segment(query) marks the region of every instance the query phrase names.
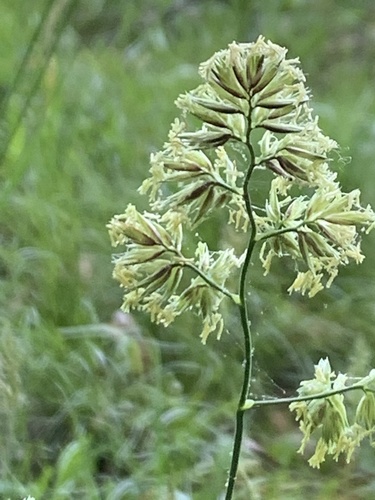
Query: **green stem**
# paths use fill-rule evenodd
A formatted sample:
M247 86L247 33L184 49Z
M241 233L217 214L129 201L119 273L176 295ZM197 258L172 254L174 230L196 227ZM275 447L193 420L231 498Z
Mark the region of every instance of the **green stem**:
M236 414L236 423L231 462L228 479L225 500L232 500L238 467L243 435L243 420L245 411L244 406L249 393L251 380L252 368L253 348L247 308L246 293L246 282L247 274L256 241L257 231L248 186L255 164L255 155L249 139L250 131L249 127L248 139L247 143L250 154L250 164L243 185L243 195L250 221L251 232L243 266L241 272L239 286L239 309L244 338L245 357L244 366L243 383Z
M313 220L304 220L292 227L285 227L271 231L267 233L261 234L257 239L258 242L262 241L290 232L298 232L298 231L301 227L305 226L309 227L309 225L313 224L317 221Z
M299 230L302 226L307 225L307 221L302 221L302 222L293 227L287 227L281 228L271 232L265 233L258 237L257 241L262 241L290 232L295 232Z
M192 263L188 261L186 261L183 263L185 267L187 267L191 269L198 275L208 284L215 289L225 295L229 298L237 305L238 305L239 301L238 297L234 294L233 294L224 287L221 287L207 276L207 275Z
M368 388L364 385L360 384L354 384L354 385L338 389L323 392L312 395L283 398L272 399L266 400L255 400L247 399L242 409L245 410L256 407L283 404L290 404L296 402L310 401L314 400L327 398L334 395L341 394L354 390L361 390L371 392L375 392Z
M215 179L215 185L228 191L231 192L236 195L241 196L242 193L238 190L234 188L222 181L219 181Z
M189 268L195 272L199 276L208 284L215 289L230 298L237 306L239 302L239 298L224 287L222 287L212 280L201 270L195 265L192 259L185 258L183 254L177 248L173 247L169 247L165 246L165 249L175 255L179 258L179 264Z

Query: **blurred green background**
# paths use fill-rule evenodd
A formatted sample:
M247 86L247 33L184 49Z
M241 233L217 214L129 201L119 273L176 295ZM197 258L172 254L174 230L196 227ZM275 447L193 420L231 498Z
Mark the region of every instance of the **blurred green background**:
M375 204L375 5L373 0L209 0L72 0L3 0L0 4L0 158L1 164L0 225L0 498L18 499L27 494L46 500L81 499L209 500L222 498L230 456L234 413L241 381L242 343L238 320L228 311L228 330L220 343L211 338L206 347L200 345L195 318L186 317L168 329L152 326L144 316L120 314L121 290L112 279L111 250L105 224L131 201L142 208L146 200L135 191L147 174L149 154L161 148L173 119L178 113L173 103L178 94L199 84L197 65L234 40L243 42L254 41L260 34L289 49L290 57L300 57L322 129L343 146L335 167L346 190L361 187L363 203ZM364 239L365 264L343 269L332 288L311 299L286 295L294 271L279 265L266 279L257 265L251 269L252 292L249 301L256 346L253 392L258 396L291 396L302 378L310 378L318 358L328 355L335 369L355 375L365 374L374 364L375 335L374 234ZM301 436L287 409L255 411L248 419L235 499L352 499L375 498L375 452L368 444L360 448L351 464L326 462L320 471L309 469L305 457L296 454ZM206 236L213 248L233 237L219 218L207 227Z

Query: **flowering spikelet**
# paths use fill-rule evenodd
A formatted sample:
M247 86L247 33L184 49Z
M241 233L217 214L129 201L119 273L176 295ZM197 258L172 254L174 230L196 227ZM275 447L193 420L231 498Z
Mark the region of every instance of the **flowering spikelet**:
M332 455L336 461L342 453L346 455L346 461L349 462L354 451L364 438L371 437L375 430L375 400L372 386L374 386L375 378L375 370L372 370L368 376L359 381L357 385L369 387L358 404L354 424L349 423L343 394L336 394L323 398L312 399L308 401L297 401L289 405L290 411L296 412L296 419L300 424L300 429L303 434L302 444L298 452L303 453L312 435L318 434L319 438L316 445L315 451L308 463L313 467L320 468L321 463L325 461L326 454ZM336 375L331 369L328 358L319 361L315 368L315 377L310 380L302 381L298 390L299 396L319 396L328 391L338 391L347 387L347 377L343 374Z
M225 295L238 304L238 296L226 288L233 270L241 266L243 260L231 250L210 251L201 235L197 237L196 250L193 257L187 257L184 248L183 231L198 230L201 223L219 210L227 210L228 221L237 230L251 233L254 244L259 246L259 255L266 274L275 257L289 258L295 263L296 275L288 290L312 296L333 283L340 266L363 261L360 245L362 234L371 230L375 222L375 215L370 206L361 207L359 190L344 193L331 166L330 154L338 148L336 142L323 134L310 106L310 95L298 59L288 59L286 49L260 37L253 43L231 43L227 48L216 53L198 69L203 82L195 89L178 97L176 104L182 115L174 121L162 150L151 155L150 176L142 184L138 191L149 196L150 211L141 214L130 204L123 214L115 216L109 224L112 245L125 247L125 252L114 257L114 274L124 289L124 310L136 308L150 313L152 320L167 325L183 312L194 309L203 319L202 341L214 330L219 336L223 328L220 305ZM268 170L273 176L268 197L260 207L251 205L252 171ZM190 120L199 122L198 128L190 128Z

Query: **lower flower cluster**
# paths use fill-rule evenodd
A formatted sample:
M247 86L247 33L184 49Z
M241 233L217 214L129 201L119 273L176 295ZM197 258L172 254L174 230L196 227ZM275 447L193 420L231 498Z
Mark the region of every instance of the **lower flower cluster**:
M210 332L216 332L218 339L223 329L223 318L218 309L225 295L236 301L236 297L226 290L225 283L234 268L238 268L242 262L235 255L232 249L214 252L210 252L206 244L199 241L193 258L186 258L181 252L182 236L182 226L178 226L173 233L167 232L160 222L161 217L154 214L140 214L133 205L129 205L124 214L113 217L108 226L113 246L125 245L125 253L114 255L114 278L118 280L125 291L123 301L123 310L128 312L134 309L149 313L152 321L167 326L173 322L176 317L188 310L194 309L203 320L203 327L201 337L204 344ZM194 273L190 280L186 276L187 272Z
M317 436L318 438L314 453L308 462L312 467L320 468L321 463L325 461L326 454L331 455L337 461L340 455L345 454L347 463L349 463L355 448L359 446L362 440L369 437L371 445L375 446L372 436L375 432L375 370L371 371L369 375L351 386L347 386L347 377L342 374L335 375L332 371L328 359L321 359L315 367L315 375L314 379L301 382L298 392L300 397L317 395L317 399L312 399L293 402L289 407L291 411L296 413L296 420L300 422L299 427L303 434L303 438L299 452L303 453L312 436ZM361 389L364 393L358 404L353 424L349 424L345 402L344 391L355 389ZM328 397L325 393L332 393Z

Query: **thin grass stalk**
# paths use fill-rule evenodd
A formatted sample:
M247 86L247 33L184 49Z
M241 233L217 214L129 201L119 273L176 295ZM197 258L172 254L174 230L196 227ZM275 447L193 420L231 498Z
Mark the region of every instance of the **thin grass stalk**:
M246 286L248 270L256 241L257 229L254 218L251 200L249 190L249 184L252 173L255 166L255 156L253 148L250 142L249 133L247 143L250 154L250 164L243 185L243 194L250 221L251 231L244 263L241 270L239 286L239 296L240 300L239 309L241 324L244 336L244 344L245 356L244 363L243 382L237 409L236 414L236 421L232 455L227 485L225 500L231 500L233 495L238 468L243 436L243 422L245 410L244 406L250 390L252 372L253 344L247 305L246 294Z
M0 116L4 116L6 112L7 107L11 97L16 91L26 72L32 54L36 46L38 40L50 15L55 0L50 0L46 4L45 8L42 13L40 20L27 46L26 51L21 61L17 71L14 77L12 82L7 91L3 97L0 101Z
M33 98L36 94L48 66L51 58L57 47L63 32L71 17L78 3L76 0L70 0L70 1L60 17L61 22L57 21L56 26L55 35L51 44L45 55L45 58L36 76L28 94L13 126L7 137L4 145L0 153L0 164L2 164L6 156L13 139L15 136L25 116ZM49 10L48 14L43 21L43 25L39 30L39 25L37 30L39 38L42 31L42 27L49 22L53 8L54 1L52 1ZM24 72L26 66L22 64L22 70L20 76L17 80L17 84ZM37 42L34 33L32 40L34 50ZM7 102L11 99L11 95L7 98ZM30 56L33 51L31 51Z

